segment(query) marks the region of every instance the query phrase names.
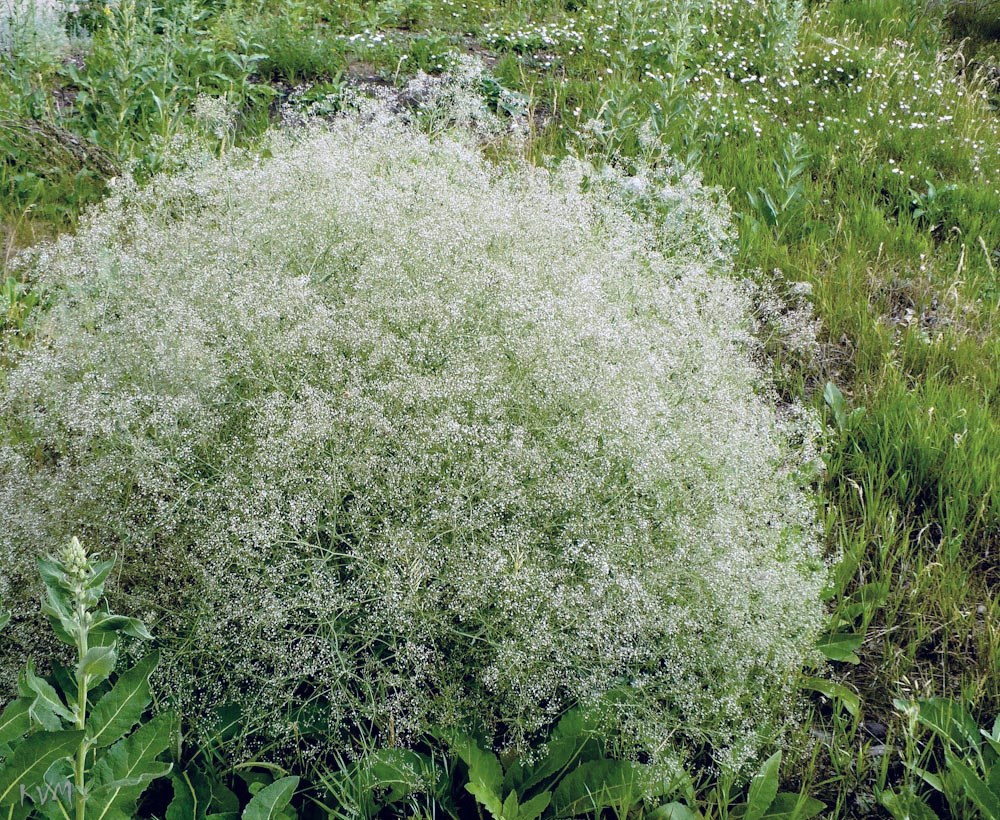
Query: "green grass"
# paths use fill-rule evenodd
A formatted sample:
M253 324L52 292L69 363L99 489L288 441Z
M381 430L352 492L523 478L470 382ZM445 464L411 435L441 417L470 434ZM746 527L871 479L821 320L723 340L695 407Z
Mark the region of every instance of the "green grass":
M190 110L198 93L228 99L238 113L231 140L250 145L283 100L332 99L361 76L399 85L417 68L437 72L470 48L486 56L498 86L520 93L527 113L527 155L539 162L571 152L628 166L636 159L677 158L727 194L737 216L739 273L755 280L777 268L784 286L807 282L821 328L817 355L795 358L781 374L785 391L822 407L822 385L832 379L864 414L854 427L832 437L822 489L831 552L843 555L830 611L865 636L856 664L834 664L834 678L861 694L862 710L856 719L817 699L813 725L824 739L788 769L794 784L825 799L838 816L871 816L879 810L876 791L906 777L898 759L903 726L892 699L936 694L964 701L981 724L1000 710L1000 572L1000 354L1000 122L996 114L999 35L996 2L923 3L912 0L833 0L806 6L793 52L787 30L794 25L794 6L776 3L760 35L741 10L721 2L706 5L705 31L683 17L684 4L543 0L247 3L218 1L206 7L174 4L162 12L115 13L99 26L82 70L49 60L6 60L0 73L0 109L6 119L47 124L47 138L1 131L0 196L6 241L17 245L74 225L81 208L101 196L109 163L137 163L145 174L158 168L168 139L195 126ZM876 741L864 726L873 722L887 724L888 738ZM65 133L86 141L86 152L67 152ZM869 748L884 741L889 751L873 758ZM802 138L798 156L788 152L794 134ZM764 194L781 207L769 212Z

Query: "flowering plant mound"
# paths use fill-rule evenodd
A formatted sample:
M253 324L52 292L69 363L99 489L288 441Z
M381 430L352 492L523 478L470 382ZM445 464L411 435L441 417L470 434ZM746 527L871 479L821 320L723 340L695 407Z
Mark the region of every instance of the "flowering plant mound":
M820 622L823 567L811 505L801 487L803 457L776 416L754 357L745 294L726 276L725 211L691 179L630 184L569 161L555 171L489 164L461 133L426 137L377 104L328 124L273 136L266 158L205 159L142 190L124 182L78 232L24 259L55 302L0 387L0 501L9 518L0 532L0 594L16 612L9 634L25 654L36 646L34 559L72 532L109 546L120 560L107 588L112 604L153 624L163 646L157 688L196 723L226 701L242 706L245 742L343 747L362 736L403 744L430 727L481 727L501 745L524 746L573 702L592 703L615 690L607 720L627 751L663 759L708 744L722 760L740 765L790 713L790 676L808 655ZM0 685L11 688L22 659L16 651L2 660Z

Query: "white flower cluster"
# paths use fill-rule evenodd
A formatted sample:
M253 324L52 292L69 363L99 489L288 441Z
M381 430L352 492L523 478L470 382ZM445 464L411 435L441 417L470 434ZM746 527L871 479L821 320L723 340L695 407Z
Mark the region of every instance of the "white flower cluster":
M74 4L60 0L0 0L0 57L13 56L55 59L66 50L69 40L64 25L66 14L76 9Z
M471 139L454 132L428 138L376 105L324 125L274 135L265 160L229 155L156 180L143 191L124 181L79 232L24 259L55 302L26 352L0 383L0 593L19 616L0 666L0 687L8 688L35 642L35 558L75 533L119 558L120 573L108 582L112 607L149 619L165 652L157 688L195 720L226 700L242 705L246 740L347 749L360 734L402 743L432 726L482 724L500 744L523 745L574 701L591 702L616 689L616 726L631 749L667 759L706 743L736 766L792 711L789 677L807 656L822 619L819 594L825 572L810 500L798 484L795 453L768 401L767 385L753 359L746 298L726 274L720 208L689 179L653 192L661 222L649 224L619 178L571 162L554 171L485 162Z

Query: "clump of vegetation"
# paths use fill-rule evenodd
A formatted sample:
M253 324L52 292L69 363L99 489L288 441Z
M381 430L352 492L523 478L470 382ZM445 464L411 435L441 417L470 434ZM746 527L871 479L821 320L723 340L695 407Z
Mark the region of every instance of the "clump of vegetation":
M724 210L689 178L649 180L648 193L667 214L660 228L645 220L619 176L569 162L552 171L490 165L456 132L428 139L376 104L300 134L273 134L266 161L236 154L200 162L141 191L125 181L75 236L41 248L21 262L55 303L5 378L0 398L0 498L9 515L0 543L6 573L0 590L22 616L35 592L31 569L37 553L69 531L100 540L121 557L121 572L108 591L113 603L154 623L165 647L159 687L193 722L226 701L241 704L244 726L227 751L242 755L257 742L340 749L357 742L407 743L433 726L482 730L490 743L522 750L569 706L620 692L605 722L626 753L664 761L707 750L728 766L740 768L795 714L791 677L809 655L823 617L818 596L825 577L811 502L801 488L812 467L770 405L753 352L745 294L726 276ZM4 659L5 684L38 638L24 616L11 633L22 649Z
M46 591L42 609L58 639L72 648L75 662L67 668L57 667L50 681L36 674L32 662L21 672L18 682L18 698L7 704L0 715L0 807L9 817L122 818L135 816L136 802L150 783L170 773L171 764L158 759L171 744L175 716L167 713L142 721L151 700L149 678L158 661L154 651L132 668L115 675L121 636L147 640L152 638L139 620L112 614L102 600L104 585L116 562L112 559L101 561L88 553L74 536L58 557L39 560L38 568ZM9 622L11 613L0 611L0 630Z

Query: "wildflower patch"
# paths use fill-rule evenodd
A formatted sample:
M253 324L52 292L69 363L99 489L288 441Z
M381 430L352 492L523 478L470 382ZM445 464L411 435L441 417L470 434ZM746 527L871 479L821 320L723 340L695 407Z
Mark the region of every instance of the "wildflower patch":
M163 642L157 690L196 722L222 703L238 702L243 718L232 756L300 747L341 750L362 740L406 744L433 726L484 730L496 745L523 748L572 704L613 700L605 721L630 752L663 761L708 744L721 762L742 765L794 713L789 678L808 656L823 617L819 597L825 573L810 500L802 489L804 458L775 412L755 357L746 295L728 276L725 210L691 178L647 177L641 187L570 161L551 171L486 162L469 137L451 130L430 139L376 104L327 124L272 136L266 158L201 159L141 190L124 181L74 236L37 250L23 261L53 304L0 386L0 503L9 515L0 535L0 595L18 614L7 633L18 648L1 659L0 684L6 688L37 641L35 558L77 531L116 552L120 569L107 582L112 606L147 620Z

